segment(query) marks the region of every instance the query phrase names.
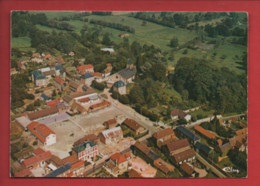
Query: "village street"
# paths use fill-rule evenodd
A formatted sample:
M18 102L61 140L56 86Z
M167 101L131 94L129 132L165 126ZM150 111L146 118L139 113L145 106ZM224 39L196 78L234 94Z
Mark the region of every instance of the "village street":
M122 112L128 117L132 118L145 127L149 130L149 133L153 134L153 133L158 131L160 129L157 127L155 127L153 122L151 121L146 117L136 112L135 110L128 106L123 104L116 100L111 97L111 93L107 91L109 91L109 89L105 89L103 93L108 96L108 101L111 102L112 106L113 107Z

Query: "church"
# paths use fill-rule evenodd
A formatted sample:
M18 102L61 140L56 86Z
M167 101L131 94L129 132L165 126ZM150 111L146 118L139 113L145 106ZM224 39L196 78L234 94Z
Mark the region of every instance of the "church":
M108 77L108 79L107 83L110 84L114 84L116 82L120 80L124 82L125 84L130 83L132 83L135 77L136 71L136 69L131 59L129 58L127 62L127 64L126 68Z

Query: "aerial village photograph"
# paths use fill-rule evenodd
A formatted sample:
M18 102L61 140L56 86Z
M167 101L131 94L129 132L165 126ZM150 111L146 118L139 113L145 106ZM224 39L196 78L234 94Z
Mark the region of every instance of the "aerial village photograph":
M247 178L247 61L248 15L244 12L167 12L93 11L11 11L11 50L10 73L11 88L10 93L11 100L10 121L10 177L83 178Z

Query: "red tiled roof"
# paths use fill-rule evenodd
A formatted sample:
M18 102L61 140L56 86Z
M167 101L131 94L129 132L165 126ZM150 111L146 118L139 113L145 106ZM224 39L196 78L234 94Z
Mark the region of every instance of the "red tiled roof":
M187 138L176 141L168 143L167 146L170 152L172 151L176 151L175 150L189 146L190 146L190 145L187 139L185 139Z
M38 155L45 152L42 148L39 147L32 152L36 155Z
M51 107L53 107L59 104L61 102L59 101L61 100L58 99L54 100L46 102L47 105Z
M175 167L170 164L164 161L160 158L154 161L154 166L156 167L166 174L169 172L170 172L174 171Z
M193 155L194 157L196 153L195 152L193 149L188 149L188 150L178 153L179 154L174 154L173 156L177 163L178 162L183 161L188 159L189 158L193 157Z
M48 54L44 56L44 59L51 58L52 57L51 54Z
M215 135L207 130L198 125L197 125L193 128L201 134L210 139L215 139Z
M49 162L47 163L53 163L55 166L60 167L64 164L63 163L62 160L58 157L54 155L53 154L49 160L48 159Z
M237 136L242 135L247 135L247 128L242 128L244 129L237 130L236 133Z
M139 150L145 154L148 154L149 153L151 149L144 144L144 143L137 141L136 142L134 145L135 147L139 149Z
M115 161L118 163L116 164L120 164L126 161L127 161L127 160L124 155L121 155L121 154L117 152L118 153L113 154L110 158Z
M104 125L108 125L109 126L110 125L117 124L117 120L114 118L109 120L108 120L104 122Z
M217 142L219 146L222 146L223 143L221 139L218 139Z
M28 130L29 130L43 143L47 141L45 139L51 134L56 134L50 129L45 125L34 121L32 122L27 126Z
M127 159L127 158L131 158L132 156L130 152L127 152L122 155Z
M235 136L229 139L229 142L232 147L237 145L235 144L238 143L242 145L244 142L245 144L246 139L246 135L245 134L243 135Z
M157 139L157 140L162 138L166 136L173 135L175 135L174 131L172 130L174 129L169 128L165 128L167 129L164 129L160 131L153 134L153 137Z
M140 173L133 169L131 169L128 173L129 177L132 178L141 178L142 177L141 173Z
M194 169L189 165L185 162L183 162L180 167L187 175L191 176L194 171Z
M172 110L171 114L172 116L185 117L187 115L184 111L177 109L173 109L175 110Z
M83 102L87 102L90 101L90 98L86 97L87 98L82 98L77 101Z
M105 106L109 106L111 104L109 102L104 100L103 102L95 104L90 106L91 109L97 108Z
M98 72L93 72L91 73L93 76L97 76L102 77L104 75L102 73Z
M31 120L33 120L43 117L57 113L59 112L57 111L59 111L57 107L50 107L52 108L47 108L42 110L29 113L27 113L28 118Z
M36 57L41 56L40 53L36 53L32 54L32 57Z
M26 177L33 174L32 173L29 169L23 169L23 170L14 174L14 177Z
M65 84L65 81L60 78L59 76L55 76L54 81L55 81L60 84Z
M70 164L74 163L78 161L77 154L72 154L72 155L67 157L63 159L62 160L63 164L70 163L72 163Z
M82 144L86 141L94 141L94 142L98 140L99 139L96 135L92 134L88 135L87 135L80 139L75 142L74 142L73 146L80 146L78 145Z
M80 160L72 164L71 165L71 169L72 171L75 170L79 169L80 167L84 166L84 161Z
M78 66L77 69L79 71L83 70L88 69L94 68L94 66L90 64L88 64L86 65Z
M22 162L22 164L26 167L31 166L42 161L45 161L51 158L52 155L50 151L46 151L46 152L40 154L27 159Z
M43 75L47 76L52 75L56 74L55 73L55 71L53 70L49 70L51 71L47 71L43 72Z
M64 59L61 57L56 57L57 61L60 62L64 62Z
M135 121L135 120L127 118L123 123L133 130L135 131L139 129L140 127L144 127Z

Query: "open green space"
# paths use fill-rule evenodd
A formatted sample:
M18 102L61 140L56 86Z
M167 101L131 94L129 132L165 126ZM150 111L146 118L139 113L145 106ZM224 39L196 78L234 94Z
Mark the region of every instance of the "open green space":
M15 38L12 38L11 43L12 48L27 48L31 46L31 39L28 37L19 37Z
M192 40L199 35L194 31L177 27L172 28L147 21L144 27L142 24L143 20L132 17L129 17L130 12L113 12L113 14L108 16L96 15L85 16L85 18L98 20L102 20L107 22L116 23L129 26L135 28L135 33L130 33L128 38L130 42L137 41L143 44L153 45L159 48L163 51L169 51L173 49L169 45L170 40L174 37L178 38L180 46ZM247 51L245 46L235 45L217 38L216 40L223 43L217 45L213 44L214 47L210 49L206 49L200 48L193 50L185 48L174 51L174 60L168 60L168 64L173 67L181 57L194 57L208 60L215 64L218 67L226 67L240 74L242 71L236 63L239 60L235 57L240 55ZM85 24L90 28L100 28L102 34L108 32L112 41L119 43L123 41L123 39L119 37L119 33L125 33L125 32L112 28L102 26L85 22L78 20L69 20L68 23L74 26L74 31L78 34ZM60 12L52 11L43 11L49 19L59 18L63 16L67 16L74 15L80 12L67 11L69 12L64 11ZM220 17L210 20L203 20L197 22L201 26L208 24L214 24L221 21L224 17ZM54 30L59 32L59 29L51 28L47 26L37 25L37 28L41 30L50 32ZM29 38L25 39L22 39L15 41L16 45L24 45L28 46ZM246 23L242 21L236 26L241 27L246 27ZM238 14L241 20L245 18L245 14ZM156 17L159 16L160 12L151 12L152 15L153 13ZM185 15L190 16L195 13L184 13ZM186 55L184 52L184 49L188 51ZM194 25L194 22L189 23ZM205 39L207 40L211 38Z

